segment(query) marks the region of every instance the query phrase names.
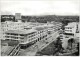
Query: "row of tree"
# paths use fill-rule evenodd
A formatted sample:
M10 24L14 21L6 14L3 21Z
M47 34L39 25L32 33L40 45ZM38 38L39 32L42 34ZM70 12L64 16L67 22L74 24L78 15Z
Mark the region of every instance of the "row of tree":
M79 22L79 16L63 16L51 15L46 15L44 16L21 16L23 22L27 21L30 22L30 21L33 22L41 22L46 23L48 21L57 21L65 23L65 20L67 20L71 22L75 21L78 22ZM15 21L15 16L13 15L1 15L1 21L3 22L7 20L12 21L10 20ZM9 18L6 18L7 17Z

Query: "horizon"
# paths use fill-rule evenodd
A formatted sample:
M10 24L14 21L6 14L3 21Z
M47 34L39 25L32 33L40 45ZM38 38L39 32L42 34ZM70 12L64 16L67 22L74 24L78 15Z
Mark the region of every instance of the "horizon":
M51 15L22 15L21 13L21 16L80 16L80 15L53 15L55 14ZM15 14L8 14L11 15L15 16ZM0 14L3 15L9 15L7 14Z

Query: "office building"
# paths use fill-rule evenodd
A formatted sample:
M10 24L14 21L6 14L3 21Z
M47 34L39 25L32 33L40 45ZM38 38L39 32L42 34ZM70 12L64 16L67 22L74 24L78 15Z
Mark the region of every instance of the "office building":
M23 28L24 23L20 22L16 22L8 21L4 21L6 22L1 22L1 28L3 36L2 39L5 39L5 32L9 30L22 30Z
M76 33L77 27L77 23L75 22L71 22L73 23L68 23L67 27L66 25L65 28L64 33L70 35L74 35Z
M29 44L31 44L36 43L36 42L41 40L42 39L46 38L48 36L52 33L55 33L59 28L60 30L61 24L57 25L59 24L54 25L52 24L53 25L49 24L44 24L46 25L41 25L31 28L33 29L30 29L26 30L28 29L24 30L26 29L22 30L10 30L6 31L6 36L5 34L6 40L8 40L12 41L10 40L19 41L20 45L23 47L24 46L25 47ZM59 27L59 25L60 25L60 26Z

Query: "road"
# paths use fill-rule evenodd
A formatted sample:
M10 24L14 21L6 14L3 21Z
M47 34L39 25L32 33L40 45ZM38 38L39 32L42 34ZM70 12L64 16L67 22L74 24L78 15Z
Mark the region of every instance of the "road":
M24 54L20 54L20 56L32 56L36 55L37 50L38 51L42 51L41 50L46 47L55 40L56 40L56 39L59 35L58 31L48 36L47 39L47 40L45 40L46 38L45 38L40 41L39 41L35 44L31 46L25 50L22 50Z

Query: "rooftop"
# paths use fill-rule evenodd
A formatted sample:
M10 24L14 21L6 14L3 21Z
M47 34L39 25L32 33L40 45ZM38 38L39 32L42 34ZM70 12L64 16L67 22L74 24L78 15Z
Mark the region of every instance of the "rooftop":
M75 22L71 22L73 23L68 23L68 25L64 27L75 27L77 23Z
M39 31L45 29L42 27L36 27L35 29Z
M35 30L39 30L38 31L46 29L51 27L55 25L49 24L48 25L46 24L44 25L42 25L35 27Z
M33 29L29 29L31 30L9 30L4 33L8 33L19 34L27 34L32 33L37 31Z

